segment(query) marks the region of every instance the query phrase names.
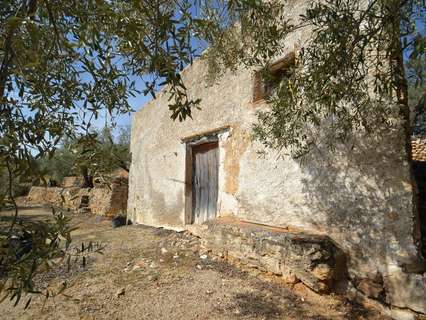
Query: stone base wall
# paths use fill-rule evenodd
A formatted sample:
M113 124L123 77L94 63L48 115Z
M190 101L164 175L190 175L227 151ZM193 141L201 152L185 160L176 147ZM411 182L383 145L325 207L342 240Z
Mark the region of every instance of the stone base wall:
M286 282L291 283L301 282L316 292L325 293L335 291L346 294L349 298L354 299L353 294L365 301L375 304L387 312L393 317L393 310L405 310L413 320L415 316L412 312L426 314L426 273L410 273L397 267L391 270L383 278L372 280L367 278L361 279L349 279L345 255L327 236L308 234L295 230L289 230L240 221L230 217L222 217L198 226L193 225L189 230L201 237L201 243L204 248L232 263L258 269L263 272L267 272L283 277Z
M287 282L301 281L316 292L331 292L337 281L345 277L345 264L344 257L336 246L326 237L286 231L279 228L272 228L244 222L230 220L230 217L207 222L207 232L203 232L202 239L203 246L214 254L239 263L284 277Z
M35 205L49 205L66 208L66 209L75 210L81 208L83 199L90 195L90 189L86 188L70 187L71 188L49 187L31 187L30 191L27 197L27 203Z

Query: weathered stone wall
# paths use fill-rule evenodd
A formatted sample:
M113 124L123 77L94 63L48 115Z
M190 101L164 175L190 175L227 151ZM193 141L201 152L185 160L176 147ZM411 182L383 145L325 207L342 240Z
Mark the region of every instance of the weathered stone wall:
M317 292L328 292L332 291L337 282L345 277L345 265L344 256L339 250L326 236L310 235L298 232L290 232L284 229L274 228L236 221L228 218L224 219L219 219L207 222L207 232L203 233L201 240L203 246L217 255L234 262L282 276L287 282L294 283L300 281Z
M82 197L89 196L91 190L87 188L69 187L71 188L51 187L32 187L27 197L27 203L34 205L50 205L75 210L79 209L81 205Z
M413 137L411 140L412 150L412 159L415 161L419 161L423 162L426 161L426 141L423 139Z
M110 217L126 212L128 195L128 187L127 178L123 177L115 178L110 188L104 185L90 189L89 188L69 187L65 188L55 187L32 187L27 198L27 203L33 205L51 205L76 211L88 207L92 213Z
M233 216L240 219L280 227L296 227L310 232L328 235L346 254L349 274L354 279L375 279L389 276L419 261L418 241L419 237L414 200L415 191L411 179L409 157L406 147L405 122L401 118L396 128L378 137L354 137L353 141L331 153L323 150L310 156L303 165L289 157L278 157L273 151L267 151L264 157L259 156L257 151L264 151L260 145L250 140L252 124L256 121L256 111L267 108L265 103L252 103L253 79L253 70L238 70L234 73L228 72L213 86L207 88L205 79L206 64L199 59L181 73L191 96L202 99L201 110L193 110L193 118L183 122L171 121L167 94L163 91L133 116L131 147L132 159L129 184L128 214L133 221L149 225L185 229L185 167L186 147L183 141L188 137L221 128L230 128L219 136L219 181L218 216ZM309 34L303 30L285 39L283 57L308 40Z
M65 201L64 202L62 206L65 208L72 210L77 210L86 205L85 201L88 201L86 200L89 196L90 198L91 189L87 188L72 187L68 188L64 188L62 192L63 197Z
M123 183L112 183L111 188L105 187L107 186L92 189L90 193L90 208L92 213L99 215L111 217L122 213L126 213L127 206L128 192L128 185Z
M47 204L56 206L60 206L63 201L61 195L63 188L57 187L40 187L32 186L27 197L27 202L31 204L38 205L43 205Z

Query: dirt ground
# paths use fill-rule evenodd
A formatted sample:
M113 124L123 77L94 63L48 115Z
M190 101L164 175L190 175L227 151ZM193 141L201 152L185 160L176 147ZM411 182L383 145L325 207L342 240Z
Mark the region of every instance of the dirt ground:
M73 215L73 221L79 228L73 233L73 244L81 247L81 243L98 242L105 247L104 254L91 254L88 258L85 267L79 261L73 265L69 272L65 266L56 268L44 274L37 280L40 287L54 291L59 289L65 280L70 286L63 295L48 299L43 308L43 298L35 298L29 309L25 310L22 304L15 308L7 301L0 304L0 319L177 319L286 319L315 320L336 319L389 319L372 311L351 303L340 297L331 295L320 296L300 285L287 287L277 278L262 275L255 271L242 271L226 263L200 251L198 239L186 233L180 233L138 225L112 229L111 221L90 215ZM48 210L42 208L21 210L21 216L32 219L46 219L49 214ZM11 214L4 211L1 215Z

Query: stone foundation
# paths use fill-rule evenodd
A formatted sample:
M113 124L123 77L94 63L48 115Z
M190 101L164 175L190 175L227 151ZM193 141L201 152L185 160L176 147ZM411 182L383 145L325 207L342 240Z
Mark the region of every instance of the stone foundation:
M64 188L62 192L63 198L64 198L64 202L61 206L68 209L73 210L77 210L82 208L86 206L87 199L90 197L91 190L87 188L84 188L72 187L70 188Z
M224 258L230 262L254 268L283 277L286 282L293 283L300 281L313 290L320 293L328 293L333 291L344 293L351 299L375 304L385 313L395 319L402 319L394 314L406 314L414 319L417 315L426 313L426 274L410 273L398 267L389 270L383 278L371 279L350 279L346 267L345 255L327 236L308 234L295 229L290 230L241 221L228 217L224 217L209 221L202 225L189 225L188 229L201 237L202 246L213 254Z
M284 277L286 281L291 282L300 281L315 291L320 292L331 292L337 280L344 278L345 274L345 263L342 252L326 237L286 231L285 229L268 227L234 220L227 218L221 218L207 223L207 232L203 232L202 239L203 246L214 254L224 257L229 260L237 260L239 263Z

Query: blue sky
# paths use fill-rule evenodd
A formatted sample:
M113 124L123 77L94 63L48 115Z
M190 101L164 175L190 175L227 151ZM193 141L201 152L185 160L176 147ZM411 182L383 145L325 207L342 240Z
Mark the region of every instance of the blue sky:
M94 127L100 129L104 127L106 118L107 118L108 125L111 125L111 119L117 127L113 131L116 135L118 132L120 127L126 126L130 126L133 113L139 110L148 102L153 99L151 95L145 96L142 92L133 97L129 97L128 101L134 112L123 114L116 116L112 119L109 115L107 115L106 111L99 114L98 118L92 121L92 128ZM141 78L135 77L130 77L130 79L135 81L138 90L141 91L145 88L145 85Z
M138 111L141 107L151 100L152 100L152 96L150 95L145 96L143 93L139 93L141 94L138 94L134 97L129 97L128 101L134 111ZM132 113L128 113L122 115L115 118L115 121L118 127L123 126L131 125L131 121ZM145 88L145 86L142 80L137 78L133 79L136 81L137 89L141 91ZM105 121L104 117L100 117L95 125L99 127L104 125Z
M136 111L140 110L146 103L153 99L151 95L145 96L142 92L134 97L129 97L128 101L133 110ZM123 114L114 118L114 121L117 126L118 127L131 125L132 113L126 113L128 114ZM426 33L426 27L424 24L424 17L425 11L420 11L419 15L422 19L419 18L416 22L418 31L422 34ZM93 125L96 127L101 128L105 125L105 115L101 115L98 119L94 121ZM144 81L139 78L134 77L132 78L136 83L138 90L142 91L145 87ZM198 53L205 49L205 43L195 43L193 38L192 40L192 45L199 50ZM404 59L408 59L409 52L406 51L404 55ZM197 14L195 11L194 13L196 16ZM110 121L109 116L108 119Z

